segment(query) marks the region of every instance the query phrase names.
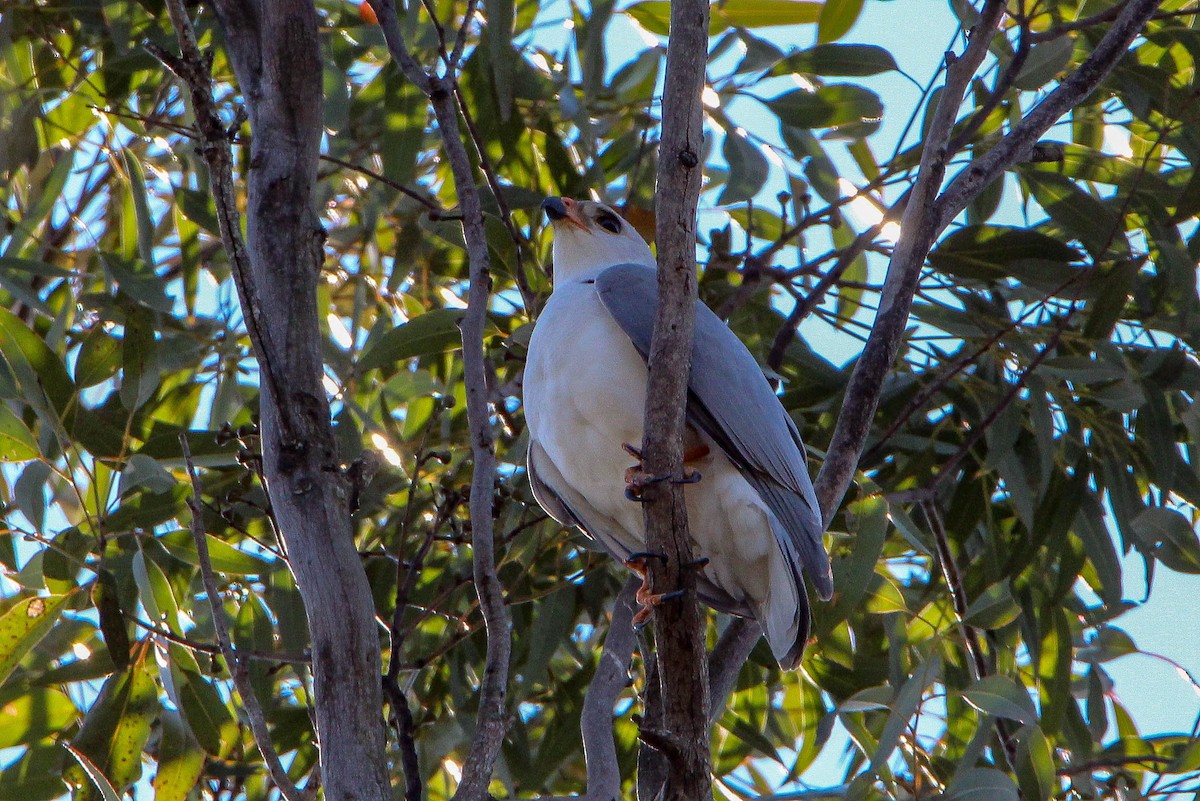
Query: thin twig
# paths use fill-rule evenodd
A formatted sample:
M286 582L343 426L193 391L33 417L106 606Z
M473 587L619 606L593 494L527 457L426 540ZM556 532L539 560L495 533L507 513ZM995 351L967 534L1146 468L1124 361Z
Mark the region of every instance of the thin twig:
M516 268L514 272L514 280L518 288L526 314L533 314L537 298L530 285L525 260L523 245L527 244L527 240L519 231L512 219L512 212L507 200L504 196L498 175L487 151L485 140L476 125L468 104L462 94L461 88L455 83L455 94L459 109L474 147L479 164L499 209L501 220L505 226L513 243L516 260Z
M497 574L492 512L496 462L489 412L486 356L483 340L492 284L488 246L480 196L476 187L472 166L460 131L454 69L442 78L428 73L410 54L401 34L393 0L369 0L383 28L389 52L406 76L429 98L439 129L459 200L469 267L468 309L460 324L473 469L469 503L474 582L485 624L487 639L484 670L480 684L476 728L454 798L473 801L487 798L487 788L511 718L507 708L507 690L511 649L510 618ZM444 32L438 27L441 50L449 68L452 63L444 49ZM468 3L468 17L474 13L474 3Z
M169 0L166 4L181 50L181 56L177 56L148 41L143 47L182 81L188 89L200 142L199 151L207 165L221 239L229 262L241 305L247 333L263 368L260 373L268 383L275 398L285 397L282 388L276 385L276 373L268 362L269 355L276 352L270 345L270 333L262 322L262 304L253 280L249 253L242 232L241 218L235 192L228 132L218 113L213 96L213 83L207 61L199 48L194 29L182 0ZM290 433L290 422L285 414L280 417L286 433Z
M321 160L355 171L387 186L416 201L429 210L432 215L436 215L439 219L446 212L437 203L406 186L368 168L360 166L331 155L321 154Z
M930 499L920 504L933 533L940 565L950 593L958 624L963 637L965 647L971 660L970 667L976 681L988 676L990 672L980 639L978 630L966 623L968 604L966 590L956 561L950 548L946 532L937 506ZM1004 720L996 719L996 729L1008 768L1011 772L1018 763L1017 743Z
M191 531L198 554L199 567L212 615L214 627L222 655L229 667L234 684L240 696L256 743L273 781L287 801L307 801L305 794L292 782L273 745L263 710L254 691L247 664L233 647L211 564L203 521L203 508L200 483L185 432L179 436L186 468L192 487L192 494L188 501L192 514Z

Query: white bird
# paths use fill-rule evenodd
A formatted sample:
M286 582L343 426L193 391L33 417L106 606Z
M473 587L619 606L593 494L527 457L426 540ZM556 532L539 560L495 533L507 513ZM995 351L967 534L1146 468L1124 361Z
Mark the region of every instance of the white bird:
M542 204L554 228L553 254L554 288L531 336L523 383L525 416L529 431L528 472L535 499L560 524L579 527L622 562L644 551L643 507L629 499L630 445L641 445L648 374L646 365L657 302L656 260L649 247L632 226L604 204L551 197ZM695 555L707 561L699 565L699 596L715 609L758 620L780 665L788 669L798 666L808 636L809 608L802 572L807 572L821 598L828 601L833 589L830 564L822 542L823 524L798 430L781 405L751 353L710 309L697 302L687 416L686 465L698 471L701 480L684 488Z

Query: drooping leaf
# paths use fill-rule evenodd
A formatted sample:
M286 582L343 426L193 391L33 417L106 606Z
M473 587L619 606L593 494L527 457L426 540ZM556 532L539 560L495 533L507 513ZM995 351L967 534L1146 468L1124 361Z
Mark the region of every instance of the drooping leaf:
M0 618L0 686L8 678L27 653L50 631L64 607L71 598L71 594L30 597L16 603Z
M738 131L731 130L726 132L722 152L730 167L730 177L717 201L717 205L728 205L743 202L753 198L762 187L768 176L768 162L756 145Z
M989 715L1015 720L1023 724L1033 723L1038 717L1030 694L1006 676L992 674L973 683L963 694L964 699L977 709Z
M164 710L160 719L162 728L157 756L158 765L153 784L156 801L185 801L195 786L203 772L205 761L205 755L183 722L181 716L176 712Z
M818 34L817 39L819 44L825 44L835 42L847 34L858 19L863 9L864 0L825 0L818 22Z
M0 462L20 462L37 458L41 454L33 435L21 419L4 403L0 402Z
M153 722L159 713L158 694L151 672L153 661L147 658L147 646L143 644L128 669L109 677L85 717L82 727L71 743L111 785L118 792L123 792L140 778L142 750L150 736ZM89 770L83 766L65 771L67 780L77 786L86 799L102 797L102 790L95 789Z
M444 308L426 312L391 330L375 341L368 345L358 363L358 370L364 371L388 365L394 365L406 359L448 351L461 345L458 323L463 315L463 310Z

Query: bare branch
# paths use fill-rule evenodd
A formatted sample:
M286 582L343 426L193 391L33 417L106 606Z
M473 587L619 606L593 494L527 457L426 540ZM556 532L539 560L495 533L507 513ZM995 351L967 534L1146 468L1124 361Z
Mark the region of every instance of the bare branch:
M460 323L473 468L469 502L474 580L487 633L487 648L475 732L454 798L469 801L488 798L487 788L510 721L507 705L507 689L511 648L510 619L496 570L492 508L496 470L494 440L490 425L486 360L483 339L491 289L490 263L481 202L469 157L460 130L456 97L457 84L454 69L458 61L445 54L443 32L438 28L449 73L443 78L428 73L410 54L402 36L393 0L369 0L383 29L388 50L402 71L429 99L437 121L458 197L469 264L468 310ZM464 39L476 6L469 1L459 38ZM458 42L454 50L461 55Z
M486 662L481 683L476 733L463 768L463 777L454 799L487 799L487 787L510 720L507 708L507 688L511 647L510 619L496 571L492 509L496 470L493 438L488 410L487 369L483 341L491 289L490 264L481 202L459 126L453 79L434 79L430 96L458 193L469 260L468 312L460 323L473 467L471 493L469 500L474 579L487 632Z
M931 527L936 545L938 561L950 593L958 624L963 637L965 647L971 660L970 667L975 681L986 677L990 672L979 635L979 630L967 623L968 599L962 577L950 546L940 513L935 504L927 500L920 505ZM996 730L1002 744L1004 757L1010 771L1016 767L1018 755L1017 744L1003 719L996 719Z
M988 51L988 47L1003 15L1005 4L999 0L988 0L964 54L957 58L949 52L946 84L931 122L922 155L919 175L906 204L901 223L901 235L891 258L878 313L869 339L856 365L845 394L845 401L815 487L826 521L831 520L857 468L859 456L867 438L882 389L884 377L891 368L907 323L912 298L922 266L936 235L931 209L951 155L947 147L958 111L971 80Z
M609 627L596 672L587 690L581 716L581 729L587 772L587 801L604 801L619 799L621 795L621 778L613 732L613 708L619 695L629 685L629 664L637 640L631 624L635 604L634 597L640 582L636 577L630 577L615 600Z
M644 469L650 474L682 477L684 419L697 292L695 253L696 243L696 211L701 182L703 143L702 95L707 57L709 4L704 0L678 0L671 4L670 32L663 103L663 129L657 175L656 212L659 302L648 361L649 371L643 445ZM682 590L682 598L655 607L655 636L662 693L663 715L662 729L643 727L642 739L666 751L669 765L666 800L691 801L711 796L708 726L708 678L702 619L697 605L696 582L683 487L675 482L650 484L644 495L645 544L648 551L665 555L664 560L649 560L651 586L658 594Z
M725 711L726 702L749 655L762 635L761 627L756 621L744 618L734 618L720 636L709 657L709 670L710 704L709 723L715 723Z
M932 219L935 235L946 228L975 196L1010 167L1028 157L1034 145L1054 123L1089 95L1110 72L1159 6L1162 0L1128 0L1120 7L1120 12L1110 28L1085 61L1036 106L993 148L974 160L953 179L936 203Z
M829 289L834 286L845 272L872 242L882 229L884 223L880 222L863 231L839 254L836 262L816 284L803 301L798 301L788 317L778 330L767 357L768 366L776 372L780 369L787 349L796 335L798 325L818 306Z
M321 160L355 171L387 186L408 197L425 207L434 218L441 218L445 211L435 202L416 191L377 172L365 167L360 166L331 155L321 154Z
M432 78L411 54L406 45L397 15L394 0L368 0L370 6L374 11L381 27L389 53L408 79L428 96L432 90Z
M198 554L199 568L213 618L213 623L221 653L227 664L250 723L251 731L273 782L288 801L307 801L305 794L294 784L283 766L271 740L264 713L252 686L247 663L233 647L211 564L203 520L203 505L201 499L201 484L193 462L186 434L181 433L179 438L186 467L192 487L192 493L188 501L192 514L191 531Z

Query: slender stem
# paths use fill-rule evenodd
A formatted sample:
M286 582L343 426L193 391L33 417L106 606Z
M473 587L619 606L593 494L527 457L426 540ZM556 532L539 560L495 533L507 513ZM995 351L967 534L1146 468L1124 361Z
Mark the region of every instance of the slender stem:
M221 603L211 563L203 520L203 505L201 499L201 484L193 462L186 434L180 434L179 439L192 490L188 503L192 513L191 531L198 554L199 569L212 614L214 627L221 652L227 664L248 718L253 736L273 781L287 801L307 801L305 794L292 782L273 745L263 710L253 689L247 663L232 645L224 608Z

